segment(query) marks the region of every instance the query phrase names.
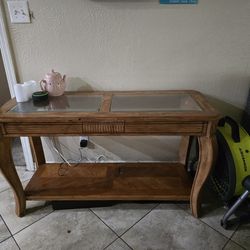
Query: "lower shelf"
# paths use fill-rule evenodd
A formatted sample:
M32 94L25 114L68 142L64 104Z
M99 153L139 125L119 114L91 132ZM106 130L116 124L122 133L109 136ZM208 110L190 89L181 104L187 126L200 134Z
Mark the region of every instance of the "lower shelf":
M192 184L192 180L187 174L183 165L178 163L85 163L70 167L65 164L45 164L40 166L30 181L25 190L26 199L29 200L189 200Z

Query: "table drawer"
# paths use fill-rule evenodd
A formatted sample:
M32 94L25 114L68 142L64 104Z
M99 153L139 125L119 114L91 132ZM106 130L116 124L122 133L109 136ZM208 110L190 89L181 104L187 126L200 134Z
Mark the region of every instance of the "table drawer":
M185 122L177 123L175 122L171 123L161 122L163 123L155 122L141 122L141 124L139 123L126 123L125 129L125 133L132 134L170 134L177 135L179 134L200 135L204 134L206 130L206 124L201 122L199 123Z
M35 123L36 124L29 123L25 124L25 123L11 123L4 125L4 129L5 133L10 135L14 135L16 134L21 136L24 135L43 135L58 134L56 135L67 134L71 135L78 134L82 134L82 124L80 123L62 123L58 124L52 123L43 123L39 124Z

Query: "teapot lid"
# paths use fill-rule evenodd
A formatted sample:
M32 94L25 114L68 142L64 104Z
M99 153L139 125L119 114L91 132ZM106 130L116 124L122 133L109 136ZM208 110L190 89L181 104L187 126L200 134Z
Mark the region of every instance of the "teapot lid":
M59 72L55 72L53 68L51 71L52 72L47 73L47 75L51 75L52 76L57 75L61 75Z
M60 73L59 72L55 72L53 68L52 71L46 74L46 78L61 78L62 77Z

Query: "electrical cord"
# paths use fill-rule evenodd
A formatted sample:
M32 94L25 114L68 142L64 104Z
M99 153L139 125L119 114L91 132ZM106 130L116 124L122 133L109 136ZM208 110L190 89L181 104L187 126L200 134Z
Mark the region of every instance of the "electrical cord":
M80 164L78 163L70 166L66 164L64 163L66 162L62 162L61 164L60 162L60 165L58 169L58 176L66 176L70 169L70 168L74 168L78 166Z
M68 159L69 162L78 163L82 162L83 160L86 161L90 162L91 160L85 156L85 158L83 155L81 146L80 148L79 146L78 150L80 154L80 158L77 160L72 159ZM60 144L59 142L60 146L63 146L67 151L72 153L76 155L79 155L74 151L72 150L64 144L60 142ZM79 144L75 143L76 146ZM73 141L75 141L74 139Z
M84 148L80 147L78 148L80 155L80 159L76 160L72 159L68 159L69 162L78 163L82 162L83 160L89 162L93 162L97 163L103 161L105 161L106 157L106 156L102 154L98 155L94 161L90 159L86 156L83 156L82 150L86 149ZM60 146L62 146L67 150L70 152L75 153L73 154L77 155L77 153L69 148L64 144L60 142ZM78 145L78 143L75 143L75 145ZM73 141L75 141L74 139Z
M74 166L70 164L68 160L64 157L62 153L60 152L55 143L54 136L53 138L49 137L51 145L53 149L61 158L64 162L60 163L58 170L58 176L65 176L68 172L70 167ZM78 165L77 163L74 167L77 165ZM66 162L66 166L65 164Z
M75 167L77 167L85 158L85 161L91 162L91 160L86 157L83 157L82 151L81 149L83 148L78 148L80 155L80 159L76 160L72 159L66 159L59 149L56 145L55 138L53 137L49 137L50 144L52 148L55 152L63 161L60 165L58 169L58 176L65 176L68 172L70 168ZM96 163L98 162L105 161L105 158L107 158L103 155L98 155L94 162ZM75 153L73 154L77 154L71 150L62 143L59 143L59 144L69 151ZM75 164L72 164L73 162ZM71 161L72 163L70 163Z
M54 139L54 137L50 138L52 137L49 137L53 150L60 156L62 160L70 166L72 165L69 163L69 162L63 155L59 150L56 145Z

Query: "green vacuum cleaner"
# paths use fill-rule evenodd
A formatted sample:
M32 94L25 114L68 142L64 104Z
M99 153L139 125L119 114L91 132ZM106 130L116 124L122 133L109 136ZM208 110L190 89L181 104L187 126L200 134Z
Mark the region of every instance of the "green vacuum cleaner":
M229 218L243 202L248 198L250 190L250 137L246 130L230 117L226 116L219 121L216 135L218 144L218 155L217 162L211 177L211 180L215 189L225 203L231 201L235 197L239 197L237 201L233 205L226 213L221 221L221 225L226 228L231 224ZM240 221L243 219L241 217Z
M226 117L222 118L219 122L216 137L217 135L218 148L219 152L216 166L215 170L213 174L213 180L218 191L223 201L229 201L232 197L241 195L243 193L244 189L242 185L242 181L246 176L250 175L250 137L243 127L230 117Z

